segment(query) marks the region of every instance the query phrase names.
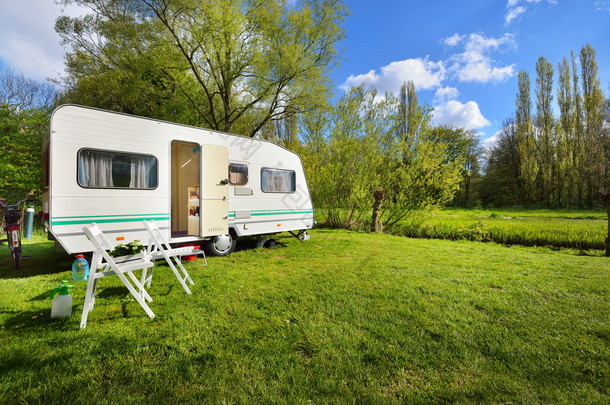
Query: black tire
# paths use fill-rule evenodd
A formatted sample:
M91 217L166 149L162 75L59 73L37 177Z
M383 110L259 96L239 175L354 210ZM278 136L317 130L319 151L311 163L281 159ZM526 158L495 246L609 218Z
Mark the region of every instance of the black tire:
M273 248L277 245L277 241L274 239L270 239L265 243L264 247L269 248Z
M216 236L206 243L205 249L208 254L212 256L227 256L231 254L235 249L237 240L230 234L226 235L222 235Z

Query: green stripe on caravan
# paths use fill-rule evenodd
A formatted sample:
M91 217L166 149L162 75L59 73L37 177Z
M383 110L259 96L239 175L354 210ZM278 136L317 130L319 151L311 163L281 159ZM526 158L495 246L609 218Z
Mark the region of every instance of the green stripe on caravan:
M251 217L258 216L278 215L305 214L313 214L313 209L304 209L300 210L251 210ZM229 218L235 218L235 211L229 211Z
M166 214L146 214L124 215L85 216L61 217L52 217L52 226L61 225L69 225L90 224L91 222L102 223L114 223L135 222L139 222L143 220L151 220L162 221L170 219L169 214L165 213Z

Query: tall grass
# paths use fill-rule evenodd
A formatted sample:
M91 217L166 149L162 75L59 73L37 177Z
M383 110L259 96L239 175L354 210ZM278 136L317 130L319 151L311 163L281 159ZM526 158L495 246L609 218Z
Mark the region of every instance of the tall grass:
M415 213L386 231L398 235L417 238L479 241L487 242L491 241L507 245L546 246L587 250L592 249L601 250L605 249L605 239L607 235L607 213L601 210L552 210L490 209L486 210L474 209L444 209L437 211L423 211ZM363 222L359 228L365 230L370 228L370 224Z

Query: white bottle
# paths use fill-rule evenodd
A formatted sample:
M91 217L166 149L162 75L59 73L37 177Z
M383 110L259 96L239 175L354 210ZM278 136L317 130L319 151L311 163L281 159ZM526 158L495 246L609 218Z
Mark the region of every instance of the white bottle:
M62 286L55 287L50 298L53 299L51 314L51 318L67 318L71 316L73 299L68 290L74 285L66 285L67 281L64 280ZM59 294L56 296L54 295Z

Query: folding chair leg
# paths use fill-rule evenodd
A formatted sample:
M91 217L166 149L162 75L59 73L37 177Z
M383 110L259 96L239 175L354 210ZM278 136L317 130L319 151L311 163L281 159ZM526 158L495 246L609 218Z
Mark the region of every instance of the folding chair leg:
M94 273L91 273L87 285L84 305L82 314L81 319L80 328L85 328L86 326L88 314L92 309L93 305L93 292L95 280L95 276Z
M182 275L182 277L176 268L176 267L172 261L168 259L168 265L169 263L170 267L187 293L187 294L191 294L191 292L187 285L186 286L185 279L191 279L188 276L188 272L186 278ZM186 272L180 262L178 264L184 272Z
M128 289L132 295L143 308L150 318L154 318L155 316L154 314L147 304L143 298L128 280L122 273L118 272L117 275ZM132 279L135 282L138 289L143 288L137 279L129 272ZM150 298L146 292L145 294Z
M143 298L147 300L148 302L152 302L152 299L143 286L137 279L134 274L130 271L128 273L131 279L139 290L139 295Z
M183 266L181 261L178 257L174 257L175 262L180 268L183 274L185 280L188 280L191 285L194 285L194 283L190 276L186 270Z
M95 298L97 283L97 279L96 275L97 269L97 257L93 256L92 263L93 263L88 280L87 285L85 298L81 320L80 328L85 328L87 323L88 313L93 309Z

